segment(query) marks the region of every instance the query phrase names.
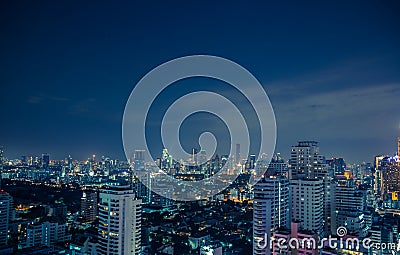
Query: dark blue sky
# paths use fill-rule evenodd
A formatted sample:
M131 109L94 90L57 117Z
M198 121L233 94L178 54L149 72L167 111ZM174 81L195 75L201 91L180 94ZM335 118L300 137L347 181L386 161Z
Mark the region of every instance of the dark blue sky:
M371 161L374 154L395 152L396 139L400 134L400 32L400 4L396 1L281 1L246 4L233 1L147 1L119 3L98 1L3 1L0 5L0 107L1 111L0 144L4 146L8 157L16 157L47 152L54 158L63 158L66 154L82 159L94 154L123 158L123 149L121 139L121 122L126 101L134 85L150 70L163 62L185 55L208 54L224 57L237 62L253 73L264 86L275 109L278 131L277 150L288 156L291 145L299 140L312 139L319 141L321 150L326 156L342 156L349 161Z

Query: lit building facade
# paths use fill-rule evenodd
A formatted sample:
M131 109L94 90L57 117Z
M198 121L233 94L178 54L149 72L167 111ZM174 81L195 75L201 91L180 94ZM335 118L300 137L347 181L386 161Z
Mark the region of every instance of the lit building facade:
M257 245L260 241L265 239L265 236L271 237L273 232L274 231L279 228L288 228L290 223L289 208L289 182L287 178L282 176L270 176L262 179L254 186L253 222L254 227L253 234L254 243L253 248L253 255L260 255L271 254L270 246L264 248Z
M335 188L335 201L336 223L336 227L346 227L350 234L360 237L365 237L368 233L368 227L363 213L366 206L366 202L362 192L357 190L352 180L347 180L338 183Z
M120 186L116 187L111 187L101 190L99 194L99 231L98 254L105 255L118 255L122 254L127 255L139 255L141 248L141 200L136 199L133 191L127 186Z
M380 176L381 186L380 184L381 190L381 197L385 200L389 200L391 197L393 192L397 192L400 191L400 168L397 163L393 158L389 157L385 157L385 158L381 160L381 167Z
M290 180L291 204L292 213L291 217L293 222L300 222L300 229L304 230L313 231L319 234L322 233L323 229L324 198L323 194L324 188L322 179L294 179Z
M398 145L397 149L398 163L399 168L400 166L400 137L398 137Z
M311 178L315 178L315 171L318 167L318 164L321 164L325 162L320 162L318 142L312 141L299 141L297 146L292 146L291 152L290 163L290 179Z
M98 210L98 195L96 191L94 190L87 189L83 191L83 194L81 200L81 210L84 222L93 222L96 218Z
M41 223L37 223L28 225L26 232L26 247L45 246L49 246L58 242L63 242L71 240L71 235L66 233L67 228L65 224L54 223L48 222Z
M2 247L7 246L8 242L8 230L11 219L12 221L13 211L13 199L9 193L2 191L0 191L0 247Z

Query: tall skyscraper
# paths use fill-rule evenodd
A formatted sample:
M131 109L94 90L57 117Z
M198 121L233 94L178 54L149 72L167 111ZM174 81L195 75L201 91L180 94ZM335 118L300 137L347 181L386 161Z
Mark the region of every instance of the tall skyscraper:
M0 191L1 189L1 185L3 178L2 176L3 172L3 168L4 160L3 156L4 152L4 148L0 146Z
M381 169L380 174L381 186L380 184L381 190L381 195L384 200L388 199L392 196L392 192L396 192L400 191L400 168L393 158L389 157L386 157L381 160Z
M2 186L1 183L2 185L2 180L3 164L3 155L4 151L3 147L0 147L0 190Z
M165 170L166 170L170 169L173 163L173 159L171 155L170 156L167 149L163 149L162 152L162 158L161 158L159 167ZM193 155L192 156L193 158Z
M275 230L282 227L289 228L290 224L289 209L289 182L287 178L282 176L269 176L261 179L254 187L253 222L253 237L254 241L253 250L253 255L262 255L271 254L270 246L264 248L259 246L257 243L264 242L266 235L269 239Z
M203 164L207 162L207 157L206 150L200 150L200 152L197 158L198 159L198 163L199 165ZM205 165L202 166L205 167Z
M241 157L240 152L240 144L236 144L235 153L235 160L236 164L239 164L240 162Z
M260 177L276 175L278 174L272 169L271 171L268 171L270 166L270 162L268 159L268 155L264 154L262 154L255 164L255 167L257 175L261 175L256 177L262 178Z
M321 162L322 158L319 155L319 151L318 142L312 141L299 141L297 146L292 146L291 152L290 165L290 178L293 179L306 178L304 177L311 178L315 178L316 171L322 166L319 165L325 162Z
M290 162L290 174L291 180L322 180L322 190L318 196L322 196L323 217L321 225L322 229L327 233L331 231L331 224L335 221L332 217L333 215L333 205L334 201L333 192L334 192L332 182L333 182L334 170L329 174L329 167L324 156L320 154L320 151L318 146L318 142L312 141L299 141L297 146L292 146ZM344 172L345 163L342 159L333 160L333 164L337 166L337 173ZM320 210L316 207L312 206L310 209ZM303 203L300 199L297 203ZM302 185L299 181L297 184ZM317 211L315 215L319 215ZM318 221L318 216L317 219L312 220ZM321 231L319 228L315 230ZM307 226L311 228L311 225ZM301 228L302 224L300 224Z
M3 156L4 150L4 149L1 145L0 148L0 163L2 163Z
M151 189L147 188L152 186L152 182L151 173L150 171L139 171L141 172L136 172L136 176L133 179L133 185L135 192L136 198L137 198L141 199L143 204L149 204L151 200Z
M381 195L382 193L382 186L381 188L382 180L382 160L388 156L380 155L379 156L375 156L374 165L374 191L375 195Z
M198 153L198 149L194 148L192 148L192 151L191 160L193 164L197 164L198 160L197 159Z
M134 165L134 169L135 171L140 170L144 170L145 156L145 150L135 150L132 155L131 160L130 158L130 163L133 163Z
M256 156L253 154L251 154L248 159L246 163L246 167L249 171L249 169L254 169L256 161Z
M282 158L276 157L274 158L273 158L269 164L267 172L274 172L278 175L280 175L288 177L287 175L288 173L288 167L284 160Z
M347 230L352 234L357 236L364 237L368 234L368 229L365 221L363 212L364 212L365 203L364 198L361 192L358 192L354 184L354 181L350 179L350 180L341 181L336 185L335 190L335 202L336 224L335 228L342 226L346 226Z
M346 169L346 164L343 158L331 158L333 159L326 160L327 165L328 163L330 175L333 177L336 175L343 175Z
M11 196L7 192L1 191L0 192L0 247L4 247L7 246L8 242L8 233L9 223L12 219L13 211L13 200Z
M397 151L398 159L398 165L400 168L400 137L398 137L398 147Z
M96 191L91 189L85 189L82 196L81 201L81 210L84 221L85 222L93 222L96 218L98 210L98 195Z
M49 154L42 154L42 167L47 170L49 167L50 162L50 158Z
M323 229L324 198L323 194L324 188L322 179L294 179L290 181L292 217L292 221L296 222L300 222L300 228L304 230L314 231L319 234L322 233Z
M141 200L136 199L133 191L127 186L117 186L104 189L101 190L99 196L99 235L98 254L105 255L139 255L141 248Z

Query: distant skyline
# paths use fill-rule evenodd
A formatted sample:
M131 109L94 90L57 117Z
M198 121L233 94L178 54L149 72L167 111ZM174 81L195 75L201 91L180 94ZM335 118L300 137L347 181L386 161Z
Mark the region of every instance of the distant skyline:
M314 140L319 142L321 153L328 157L344 157L347 162L372 162L374 156L380 154L394 154L397 149L397 139L400 135L400 35L398 31L400 4L396 1L340 1L322 2L314 1L286 3L282 2L261 3L203 2L127 2L122 5L105 1L95 2L14 1L0 3L0 54L0 107L1 111L0 146L5 146L5 157L16 158L25 155L40 155L48 152L52 159L61 159L69 154L76 159L85 159L94 154L124 159L121 134L121 122L126 101L135 84L151 69L166 61L186 55L207 54L229 58L251 71L264 87L274 107L277 123L277 152L288 158L291 146L302 140ZM195 81L192 87L201 86Z

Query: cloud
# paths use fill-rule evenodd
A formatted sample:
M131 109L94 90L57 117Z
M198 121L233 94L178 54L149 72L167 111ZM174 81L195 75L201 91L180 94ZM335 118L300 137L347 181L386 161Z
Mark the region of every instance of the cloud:
M95 105L96 99L92 98L85 98L71 105L70 104L69 113L72 114L84 114L92 112L95 110Z
M398 112L400 93L400 82L388 82L378 75L373 79L363 71L376 60L366 61L357 61L318 71L289 79L269 83L264 86L273 106L277 121L278 143L278 149L286 155L290 150L290 146L303 139L314 139L321 142L322 151L326 155L345 156L355 162L364 159L369 159L376 153L390 153L390 148L384 143L392 138L398 130L400 116ZM193 98L190 104L211 107L221 107L220 103L212 98ZM229 108L222 108L218 111L228 119L232 118L234 112ZM238 99L237 108L242 109L250 106L228 91L222 91ZM255 105L264 105L264 98L257 95L251 103ZM208 126L214 123L207 123Z
M31 104L52 103L50 102L66 102L70 100L69 98L63 97L52 96L41 94L39 95L32 95L28 98L27 102Z
M264 86L271 100L276 115L278 135L278 148L287 154L291 145L302 139L314 139L321 142L321 150L326 155L345 156L355 162L362 160L371 160L374 155L381 153L391 153L396 144L393 142L400 133L399 125L400 115L398 111L400 94L400 80L386 71L383 58L353 60L331 67L304 74L299 76L267 83Z
M400 133L397 127L400 119L400 115L398 111L400 94L400 83L392 83L390 84L379 84L362 87L352 87L331 91L315 93L298 97L289 101L277 100L273 104L277 118L278 138L285 144L280 148L285 148L303 139L314 139L322 142L326 154L345 156L358 163L361 159L368 160L374 155L382 153L391 153L391 149L395 144L390 141Z
M326 120L333 117L361 119L376 114L390 113L395 111L399 104L397 99L400 95L400 84L394 83L392 84L372 85L359 88L350 88L324 92L315 93L298 97L289 101L283 100L276 102L277 109L282 112L291 116L287 120L300 120L308 116L314 120Z
M28 100L27 99L28 103L34 104L38 104L42 102L43 102L44 98L45 97L35 96L30 96Z

